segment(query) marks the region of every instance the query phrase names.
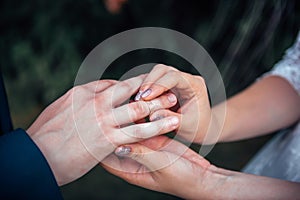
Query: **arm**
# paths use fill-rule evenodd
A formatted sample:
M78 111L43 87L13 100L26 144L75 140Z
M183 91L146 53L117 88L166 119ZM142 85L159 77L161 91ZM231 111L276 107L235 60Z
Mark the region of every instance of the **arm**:
M186 199L292 199L299 198L300 192L300 184L281 180L264 177L245 174L218 168L212 165L202 157L190 149L179 143L169 139L163 136L159 136L148 140L138 144L133 144L120 147L114 152L123 159L119 159L115 155L111 155L108 159L120 165L116 168L112 168L108 166L104 166L108 171L118 176L132 184L153 190L170 194Z
M234 96L227 101L227 109L225 121L221 136L219 141L229 141L253 137L272 132L289 126L300 120L300 97L292 86L283 78L276 76L269 76L258 81L245 90ZM217 110L219 105L213 108L213 112Z
M115 149L116 145L135 142L154 135L170 131L177 127L178 122L174 123L170 122L172 118L159 120L155 122L131 125L130 123L149 115L149 113L157 109L166 108L172 106L176 103L176 97L172 94L166 94L150 102L136 102L119 106L132 95L136 92L142 81L141 76L121 82L106 80L96 81L80 86L76 86L46 108L34 122L26 132L20 129L0 137L0 156L1 160L0 171L0 199L62 199L58 186L66 184L78 178L83 175L100 162ZM175 101L169 101L172 96ZM139 131L143 127L143 132Z
M132 124L132 123L149 115L150 112L158 109L172 107L176 102L170 102L168 97L172 96L176 97L172 94L166 94L149 102L136 102L128 104L122 104L127 100L135 93L142 82L142 77L136 77L122 82L118 82L110 80L101 80L74 87L65 94L45 109L27 131L30 137L42 152L49 164L59 186L66 184L80 177L86 173L105 158L109 154L114 151L115 147L124 144L136 142L155 135L165 133L175 129L178 125L178 120L174 123L174 117L170 117L153 122L138 124Z
M54 176L46 160L43 155L35 144L23 129L19 129L0 137L0 156L1 160L0 171L0 199L50 199L48 200L57 199L62 199L59 188L57 184Z
M149 74L142 85L137 100L142 99L147 101L157 97L167 91L170 90L174 91L178 96L180 108L174 111L166 110L160 110L154 113L150 116L150 120L156 119L159 116L165 117L170 116L178 116L181 121L177 133L185 139L191 141L199 143L213 143L219 141L229 141L253 137L271 132L288 126L296 122L300 119L300 98L295 89L284 79L278 76L271 76L261 79L245 90L239 93L225 102L219 104L211 109L209 104L205 81L199 76L194 76L164 65L157 65Z
M232 98L228 100L227 106L228 110L222 137L221 139L224 141L239 139L251 137L267 133L286 127L300 120L300 81L300 53L299 49L300 43L300 35L298 35L295 44L287 50L283 59L276 64L267 77L260 80L255 83L247 89L236 95ZM220 109L216 107L215 109Z
M300 184L298 183L265 177L236 172L215 167L211 166L208 170L209 177L213 183L209 193L214 193L216 190L214 198L225 199L298 199L300 194L299 190L300 188Z

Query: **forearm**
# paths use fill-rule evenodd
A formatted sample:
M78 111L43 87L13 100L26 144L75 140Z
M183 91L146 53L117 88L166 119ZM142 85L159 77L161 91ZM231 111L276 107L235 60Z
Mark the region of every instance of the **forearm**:
M300 197L300 183L291 182L282 180L259 176L236 172L223 169L212 166L207 170L205 178L202 182L202 185L197 185L200 187L205 189L204 191L199 189L196 191L201 191L201 193L195 195L195 199L200 199L204 196L205 199L296 199Z
M255 83L245 90L229 99L226 103L226 117L219 141L230 141L254 137L275 131L293 124L300 119L300 112L299 108L300 104L300 98L297 93L287 81L279 77L272 76L263 79ZM218 113L219 105L218 105L213 108L213 112Z

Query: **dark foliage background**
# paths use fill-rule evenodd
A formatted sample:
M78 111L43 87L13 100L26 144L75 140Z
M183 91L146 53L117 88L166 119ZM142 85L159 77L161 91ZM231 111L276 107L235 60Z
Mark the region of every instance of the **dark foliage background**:
M109 13L101 0L54 0L50 1L36 0L19 1L15 0L2 0L0 4L0 64L6 84L13 119L15 127L27 128L42 109L72 87L78 69L85 56L97 45L105 39L124 30L138 27L153 26L170 28L186 34L201 43L212 57L218 66L224 79L228 96L231 96L249 85L259 76L268 70L280 59L284 52L293 42L298 31L300 19L299 14L300 2L296 0L246 0L242 1L230 0L212 0L208 1L188 0L184 1L174 0L129 0L118 15ZM106 173L100 167L96 167L93 171L79 180L61 188L66 199L177 199L174 197L157 193L132 186ZM239 170L270 136L255 139L227 144L218 144L207 158L215 164L222 167ZM174 56L164 52L146 51L137 51L125 56L113 63L105 75L106 78L118 78L131 67L148 62L161 62L173 65L178 68L188 72L192 72L192 67L187 65ZM198 149L197 144L193 148Z

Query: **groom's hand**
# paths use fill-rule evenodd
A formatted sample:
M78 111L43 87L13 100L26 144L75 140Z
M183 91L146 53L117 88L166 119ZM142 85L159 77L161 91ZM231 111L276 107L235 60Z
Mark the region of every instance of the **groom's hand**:
M123 104L138 90L144 78L140 76L124 81L120 82L109 80L102 80L75 87L45 109L27 131L33 140L41 150L48 162L52 170L59 185L67 184L83 175L112 152L117 146L135 142L174 130L178 127L178 117L169 117L153 122L138 124L132 123L147 116L151 113L163 108L173 107L176 102L168 99L174 99L174 94L166 94L158 98L148 102L136 102L128 104Z

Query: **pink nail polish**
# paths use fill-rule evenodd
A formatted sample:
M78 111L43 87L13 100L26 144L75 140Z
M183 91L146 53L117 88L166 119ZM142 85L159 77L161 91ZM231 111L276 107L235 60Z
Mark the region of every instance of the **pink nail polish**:
M158 115L160 116L156 116L152 121L157 121L164 118L165 117Z
M145 98L151 94L152 90L150 89L148 89L140 95L142 96L140 97Z
M115 151L115 154L118 156L122 156L120 157L125 156L126 156L130 154L131 150L131 148L127 146L120 146L122 147L118 147Z
M139 101L141 98L141 96L143 92L139 91L136 95L134 99L135 101Z

